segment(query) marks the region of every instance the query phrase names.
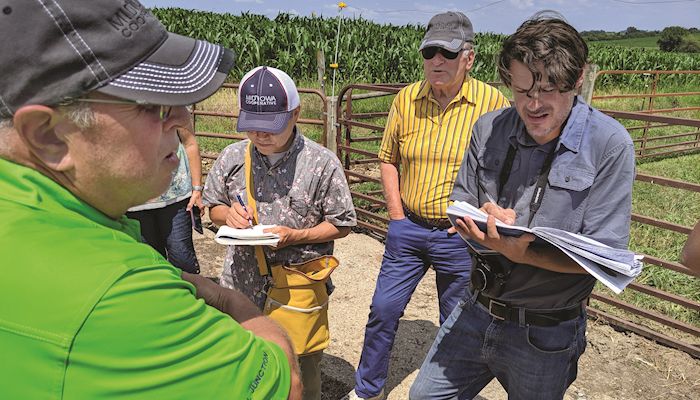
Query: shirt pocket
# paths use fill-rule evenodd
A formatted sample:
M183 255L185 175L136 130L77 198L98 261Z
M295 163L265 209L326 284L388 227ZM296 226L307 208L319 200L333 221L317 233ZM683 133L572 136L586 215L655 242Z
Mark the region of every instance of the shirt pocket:
M553 170L549 175L549 182L550 186L564 189L576 192L581 192L586 190L591 187L595 176L595 171L583 168L573 168L569 167L569 168L557 170Z
M304 196L291 196L288 198L289 204L290 217L295 221L297 229L310 228L315 226L321 222L321 214L317 205L311 199Z
M479 171L477 173L478 178L484 182L498 182L500 174L506 161L507 155L507 149L493 149L485 148L477 157L477 162ZM517 171L519 163L514 160L510 172Z
M499 149L486 148L477 157L477 164L476 179L480 182L482 187L487 189L492 197L499 196L503 193L497 193L500 183L501 173L507 160L507 148ZM507 182L509 176L516 174L519 169L520 161L518 157L514 157L510 170L506 172L504 177ZM483 203L487 196L482 197L483 189L479 186L479 200ZM501 184L505 185L505 181Z
M545 193L544 203L540 210L549 223L543 223L538 225L555 227L573 232L581 231L583 215L587 198L595 177L595 170L584 167L567 167L552 170L548 177L549 188Z

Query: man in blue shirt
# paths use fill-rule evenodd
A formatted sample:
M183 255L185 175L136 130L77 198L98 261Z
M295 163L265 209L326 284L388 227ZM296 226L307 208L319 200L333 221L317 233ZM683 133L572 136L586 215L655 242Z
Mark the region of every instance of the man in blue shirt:
M589 106L577 95L588 54L586 43L575 29L559 18L536 17L525 22L504 43L499 60L499 75L513 91L515 106L484 115L476 122L470 146L459 171L451 199L469 202L489 214L486 232L480 230L469 217L459 221L456 231L471 237L473 246L483 249L472 251L473 270L470 290L440 329L411 390L411 399L474 398L495 376L508 392L511 399L562 399L566 389L576 379L578 359L585 349L586 303L596 280L572 260L554 248L539 245L529 233L518 237L499 236L494 220L524 226L546 226L580 234L617 248L627 248L629 236L632 186L634 175L634 148L628 133L619 123Z

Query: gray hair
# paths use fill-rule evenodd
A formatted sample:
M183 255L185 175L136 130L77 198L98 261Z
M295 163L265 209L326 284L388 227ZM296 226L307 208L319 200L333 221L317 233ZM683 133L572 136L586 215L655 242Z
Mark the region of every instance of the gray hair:
M94 127L96 123L95 113L89 105L83 102L75 102L57 107L59 111L79 128L85 130Z
M92 128L96 123L95 114L88 104L80 102L75 102L58 106L57 105L56 109L79 128L84 130ZM11 118L4 118L0 119L0 130L10 129L13 128L13 119Z

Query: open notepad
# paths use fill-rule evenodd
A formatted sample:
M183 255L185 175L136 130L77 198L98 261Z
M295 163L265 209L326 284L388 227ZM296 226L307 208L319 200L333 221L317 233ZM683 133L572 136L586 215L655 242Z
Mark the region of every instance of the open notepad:
M642 256L625 249L616 249L595 240L573 233L554 228L542 227L536 227L530 228L506 224L497 220L496 225L499 233L508 236L519 236L526 232L535 235L538 243L546 243L559 249L606 286L618 294L637 276L642 272ZM455 225L458 218L469 216L482 230L486 231L487 214L466 202L457 201L448 207L447 213L451 223ZM469 239L463 236L464 241Z
M279 240L279 236L277 234L264 232L264 229L275 227L277 225L264 225L260 224L246 229L239 229L230 227L225 225L220 227L215 237L215 241L220 244L227 245L267 245L276 246Z

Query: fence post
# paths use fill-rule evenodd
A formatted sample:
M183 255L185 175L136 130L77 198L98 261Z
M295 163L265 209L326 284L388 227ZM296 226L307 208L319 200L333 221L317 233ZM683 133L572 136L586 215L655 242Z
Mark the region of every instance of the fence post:
M193 128L192 134L195 135L196 135L196 119L197 121L196 114L196 109L197 103L193 103L195 104L192 104L190 109L189 109L192 122L192 130Z
M336 124L337 124L337 113L336 115L337 101L338 101L337 96L328 96L326 102L327 100L327 134L325 146L334 153L338 154L337 153L337 134L338 132Z
M326 94L325 89L325 79L324 81L325 73L325 54L323 50L319 49L316 54L317 66L317 72L320 89L322 93Z
M657 71L654 76L652 83L651 93L649 95L649 101L647 111L652 112L654 108L654 101L657 90L658 80L659 82L659 75ZM642 142L640 146L640 156L644 156L646 152L646 147L648 139L649 130L652 124L648 121L646 121L644 127L642 138Z
M594 90L595 82L599 68L598 64L588 64L584 70L583 74L584 78L581 90L581 95L588 104L591 104L592 99Z

